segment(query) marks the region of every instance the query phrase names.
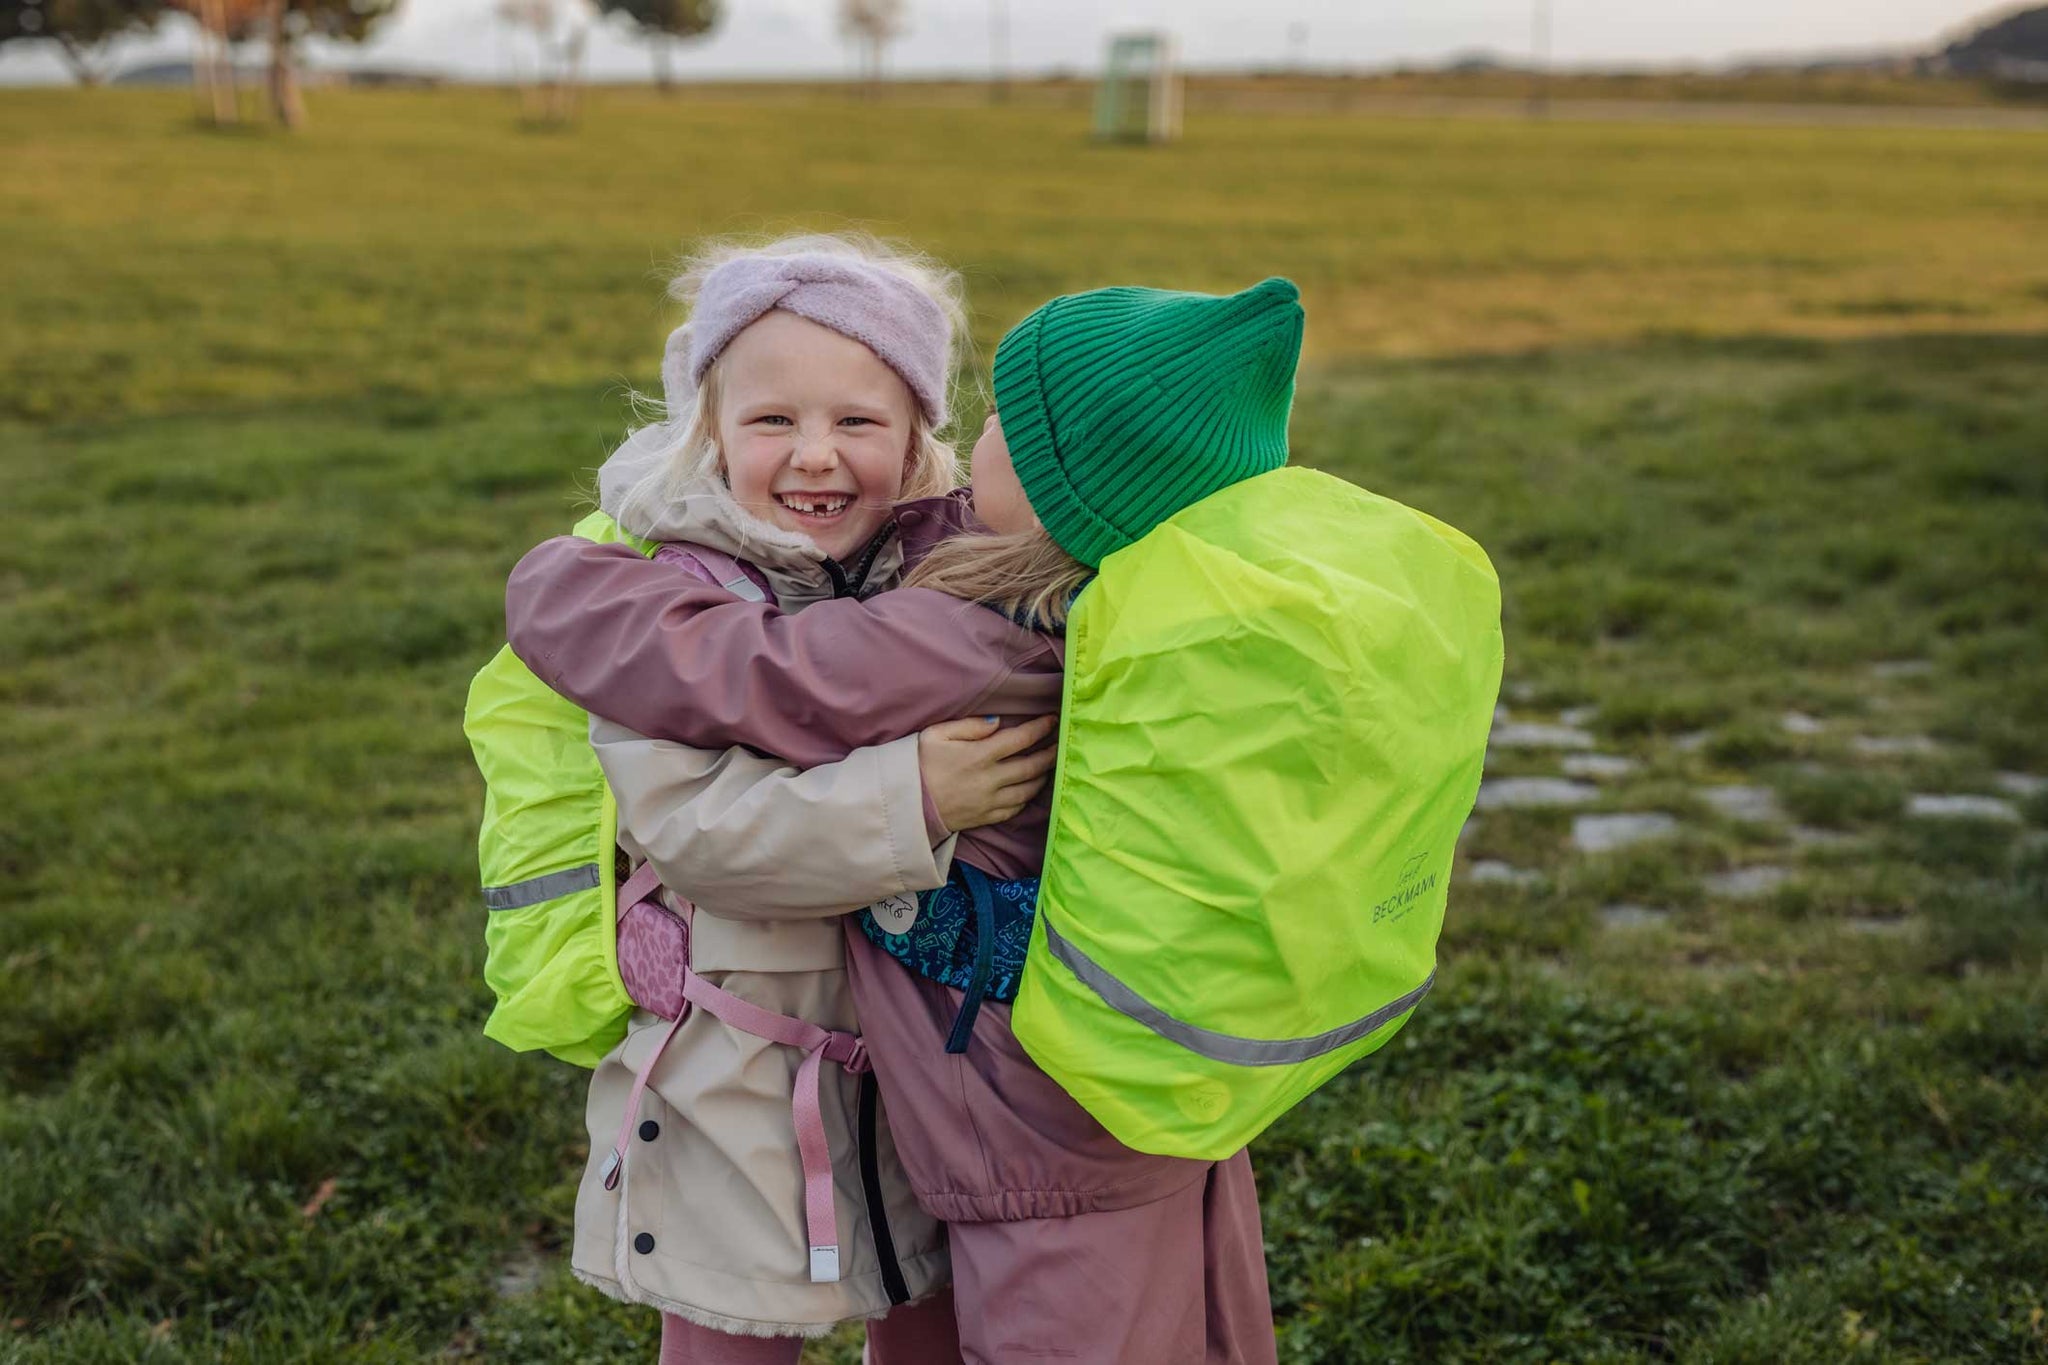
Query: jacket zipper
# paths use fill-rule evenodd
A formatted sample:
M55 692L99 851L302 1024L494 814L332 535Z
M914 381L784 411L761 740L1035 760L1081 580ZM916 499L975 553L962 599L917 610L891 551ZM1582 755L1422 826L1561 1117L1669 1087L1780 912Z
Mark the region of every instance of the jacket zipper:
M895 1253L895 1234L889 1230L889 1203L883 1199L883 1161L873 1130L880 1094L872 1070L860 1075L860 1120L858 1126L860 1153L860 1191L868 1208L868 1232L874 1236L874 1256L883 1268L883 1290L892 1306L909 1303L909 1285L903 1281L903 1268ZM825 573L831 577L831 595L835 598L858 598L885 546L896 531L895 522L888 522L869 542L852 577L846 577L846 567L836 559L825 557Z
M892 1306L907 1302L910 1295L895 1249L881 1183L877 1137L878 1084L870 1070L860 1076L858 1123L858 1139L860 1174L873 1239L886 1294Z
M911 1297L895 1248L882 1187L877 1133L879 1094L876 1078L871 1070L860 1075L857 1142L860 1174L872 1237L881 1271L884 1290L892 1307L906 1303ZM859 596L881 552L897 529L892 521L871 540L859 559L855 573L850 580L844 567L829 556L822 562L831 579L834 598Z
M857 563L857 572L849 579L845 567L829 556L822 562L831 580L834 598L857 597L863 588L881 551L898 529L893 522L884 527L866 547Z

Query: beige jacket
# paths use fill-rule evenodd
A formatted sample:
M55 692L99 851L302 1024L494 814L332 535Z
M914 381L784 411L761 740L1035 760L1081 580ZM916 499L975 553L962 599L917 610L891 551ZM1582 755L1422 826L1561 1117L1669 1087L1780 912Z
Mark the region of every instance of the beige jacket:
M720 1330L757 1335L816 1335L845 1320L879 1315L891 1306L862 1174L859 1080L828 1064L822 1102L834 1167L843 1277L835 1283L810 1282L801 1170L789 1108L800 1054L695 1012L677 1030L642 1097L621 1181L608 1193L600 1176L637 1071L669 1025L643 1012L593 1074L586 1116L592 1152L578 1195L572 1266L578 1277L620 1300L649 1304ZM895 893L942 884L951 842L934 850L926 833L915 737L854 753L841 763L802 772L742 749L711 753L653 740L593 717L592 739L620 806L620 844L636 862L651 860L668 886L697 903L693 965L714 984L766 1008L836 1029L858 1030L837 915ZM746 560L765 573L780 605L792 610L832 595L831 581L814 546L750 517L716 484L679 498L657 524L626 528L652 538L702 544ZM950 1278L943 1228L916 1205L883 1119L870 1155L896 1263L910 1299L924 1297ZM600 493L609 511L631 474L631 442L601 474ZM891 544L869 573L876 587L894 581L901 557Z

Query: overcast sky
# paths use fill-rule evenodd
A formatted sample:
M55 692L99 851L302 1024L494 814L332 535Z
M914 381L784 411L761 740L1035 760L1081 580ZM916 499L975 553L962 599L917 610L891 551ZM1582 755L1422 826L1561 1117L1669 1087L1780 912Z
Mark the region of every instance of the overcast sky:
M1106 32L1125 27L1163 27L1177 34L1189 65L1278 64L1298 55L1310 65L1381 66L1483 49L1515 57L1530 52L1533 0L1037 0L909 0L910 32L889 50L890 70L905 73L984 72L991 63L993 14L1008 11L1010 64L1019 72L1090 69L1098 63ZM1756 54L1923 46L1987 8L1987 4L1940 0L1552 0L1552 53L1559 64L1718 62ZM714 37L679 50L680 76L841 76L852 64L836 25L837 0L726 0L726 19ZM494 20L497 0L402 0L400 11L363 50L335 50L337 60L400 63L486 79L506 75L524 51ZM589 68L594 75L644 78L650 68L645 51L615 29L599 26L590 39ZM43 44L12 44L0 52L0 82L63 78L63 69ZM124 63L184 55L192 44L189 24L173 17L155 39L121 48Z

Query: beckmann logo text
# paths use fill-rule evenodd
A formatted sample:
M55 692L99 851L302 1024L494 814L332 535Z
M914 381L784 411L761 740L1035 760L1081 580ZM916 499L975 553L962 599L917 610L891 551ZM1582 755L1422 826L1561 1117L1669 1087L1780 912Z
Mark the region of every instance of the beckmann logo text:
M1418 880L1418 874L1428 858L1428 851L1410 857L1404 867L1397 890L1373 906L1371 923L1376 925L1386 921L1398 919L1438 885L1441 874L1433 873Z

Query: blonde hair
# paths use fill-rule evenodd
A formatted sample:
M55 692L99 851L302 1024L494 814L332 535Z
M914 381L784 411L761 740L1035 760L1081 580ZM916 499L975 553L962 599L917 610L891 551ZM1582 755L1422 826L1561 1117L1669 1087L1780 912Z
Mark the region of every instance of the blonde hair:
M923 587L994 608L1022 624L1043 628L1064 626L1073 597L1094 572L1063 550L1041 526L1013 534L960 534L940 542L905 580L904 586Z
M618 514L622 524L650 524L691 486L725 474L724 458L716 440L723 359L721 355L693 388L675 366L664 364L664 394L660 400L635 392L634 405L653 418L627 439L655 446L649 470L625 492ZM955 374L967 322L960 275L924 255L865 234L788 236L759 245L729 239L710 243L684 259L668 286L669 297L693 310L706 277L717 267L744 256L845 255L896 274L940 306L952 326L946 370ZM899 499L908 500L943 495L960 483L959 457L945 430L935 429L919 404L914 402L907 465ZM687 344L687 322L670 339L671 355Z

